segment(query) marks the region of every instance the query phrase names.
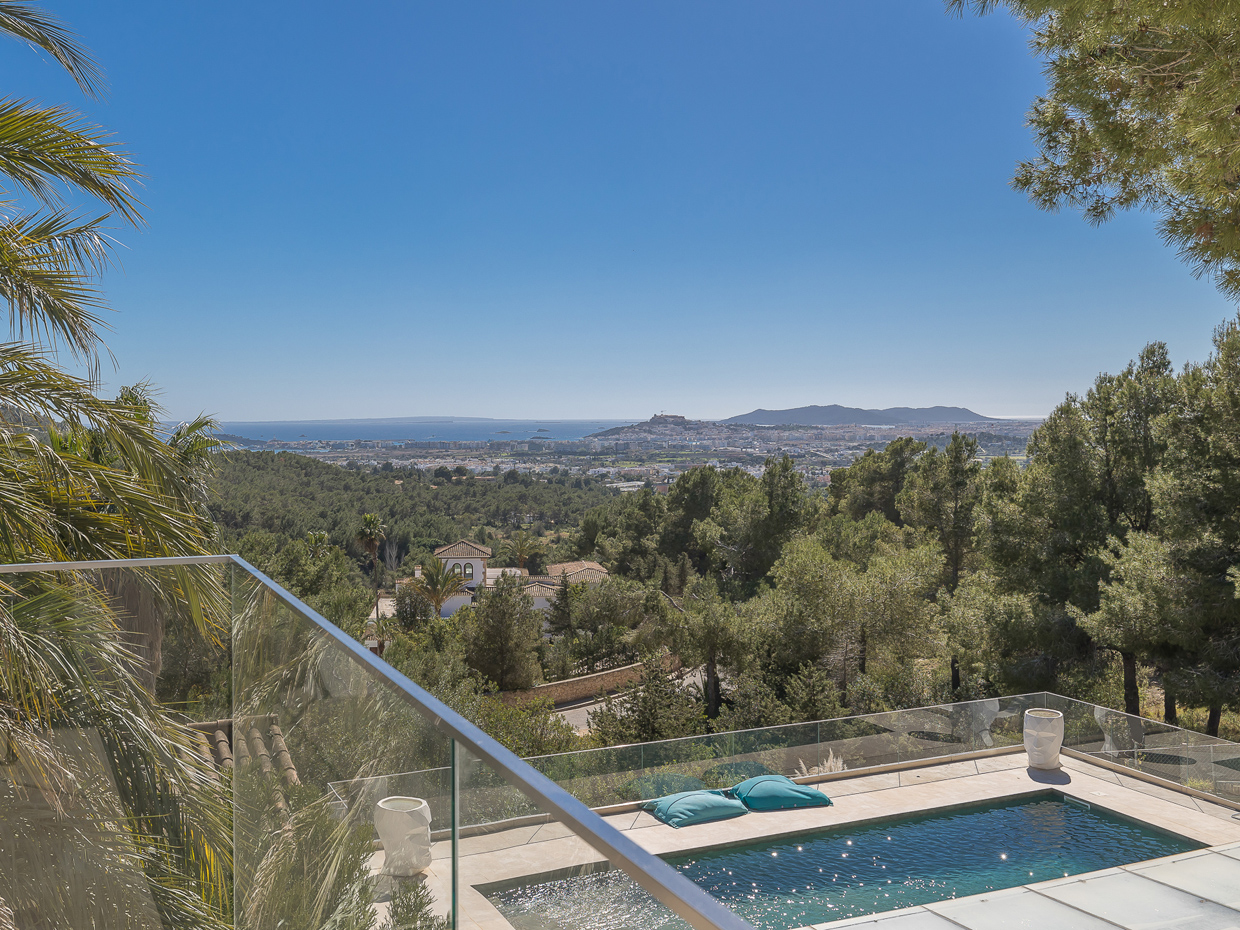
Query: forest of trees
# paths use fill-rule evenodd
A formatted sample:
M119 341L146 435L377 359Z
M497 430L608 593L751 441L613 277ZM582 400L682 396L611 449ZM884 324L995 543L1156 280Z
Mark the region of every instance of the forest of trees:
M1118 375L1100 375L1085 396L1067 396L1031 438L1026 469L1005 458L982 468L973 439L957 434L943 451L903 438L834 472L826 500L807 499L789 462L771 462L764 478L702 468L680 478L666 502L649 494L617 500L587 514L576 539L580 554L592 553L625 575L655 583L680 600L678 620L665 628L664 641L708 670L695 728L754 726L811 718L838 702L854 713L1043 688L1141 712L1143 686L1161 692L1166 720L1176 723L1180 706L1205 709L1204 729L1217 735L1223 711L1240 707L1240 602L1235 594L1240 553L1240 320L1218 327L1210 359L1174 372L1163 344L1152 344ZM607 710L607 730L616 731L616 712L639 718L635 693ZM671 567L687 558L692 580ZM627 738L673 735L629 732Z
M509 707L493 692L640 659L642 678L592 715L590 743L624 743L1043 688L1138 712L1154 694L1166 719L1240 737L1226 715L1240 704L1240 318L1218 327L1209 359L1174 370L1161 343L1056 408L1030 441L1026 466L1002 458L983 468L968 435L932 447L904 438L833 473L828 494L810 494L789 459L771 460L762 476L705 466L683 474L666 497L647 492L621 497L586 477L336 467L293 455L218 453L207 417L167 430L148 384L101 396L107 302L98 282L123 228L143 225L138 160L106 129L72 107L10 97L0 104L0 171L8 191L0 233L11 340L0 346L0 531L6 563L155 558L237 551L358 638L381 587L442 544L466 536L497 548L498 562L538 569L553 559L597 558L613 575L597 588L562 586L546 622L520 585L507 580L446 620L408 598L377 633L387 660L523 756L562 751L584 742L544 701ZM76 925L140 901L167 928L233 926L233 781L215 769L185 721L232 714L228 594L213 571L123 569L98 572L35 571L8 576L0 603L0 738L13 787L35 817L17 821L14 868L0 869L0 925ZM1045 209L1076 208L1093 223L1134 207L1155 213L1160 235L1228 297L1240 296L1235 150L1235 10L1198 4L946 0L953 11L1007 8L1031 28L1033 51L1047 62L1047 89L1029 111L1039 155L1019 166L1013 184ZM370 823L340 845L337 818L308 791L290 792L284 821L263 831L280 851L254 888L308 913L304 926L375 926ZM63 22L33 3L3 2L0 32L37 50L91 100L106 92L103 70ZM434 926L426 893L394 898L385 926ZM65 845L35 876L25 871L48 839ZM96 740L98 753L70 749L75 732Z
M380 554L386 567L395 571L403 562L422 563L437 546L465 537L489 545L518 526L528 526L536 536L549 536L576 526L583 514L616 494L594 478L555 473L540 478L511 471L476 477L461 467L459 475L390 466L345 468L289 453L234 452L220 456L211 508L225 549L238 552L247 533L271 536L269 544L278 550L291 541L319 532L327 534L326 541L358 560L365 554L355 535L364 513L375 513L387 530Z
M1101 374L1085 396L1067 396L1030 439L1027 466L1003 458L981 465L975 439L956 433L943 449L902 438L834 472L826 494L809 492L789 458L771 459L762 476L708 466L688 470L664 496L648 490L621 496L581 477L500 475L493 480L384 469L348 470L291 455L236 453L222 456L212 505L224 542L359 637L373 601L367 575L430 560L432 547L466 535L495 546L501 564L580 558L600 560L613 575L598 587L562 585L547 617L549 638L520 585L500 586L446 620L407 596L384 633L386 660L473 713L492 713L486 693L645 660L644 682L610 700L592 719L593 741L629 742L1044 689L1141 712L1144 700L1160 700L1164 716L1218 733L1224 711L1240 708L1240 606L1235 587L1240 559L1240 320L1218 328L1209 360L1175 372L1162 344L1151 344L1118 375ZM534 711L506 711L515 732L496 734L534 751L571 745L574 738L536 705ZM375 560L356 541L364 514L378 514L386 535ZM700 685L664 687L669 656L699 673ZM528 712L542 714L537 728L520 721ZM528 731L548 735L542 743L516 734Z

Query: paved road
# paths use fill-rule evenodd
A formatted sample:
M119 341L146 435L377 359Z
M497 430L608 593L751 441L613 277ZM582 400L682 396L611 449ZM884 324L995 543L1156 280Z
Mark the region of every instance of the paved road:
M588 717L589 713L599 707L603 701L588 701L587 702L558 707L555 713L571 725L580 734L588 733ZM704 684L704 673L700 668L687 674L684 680L684 687L694 682L700 687Z
M588 731L588 714L601 705L602 701L594 701L582 704L571 705L562 709L557 709L556 714L570 724L578 733L583 734Z

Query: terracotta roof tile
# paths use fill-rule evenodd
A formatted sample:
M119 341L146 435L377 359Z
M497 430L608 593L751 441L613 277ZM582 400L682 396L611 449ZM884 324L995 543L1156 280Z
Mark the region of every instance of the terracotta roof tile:
M557 580L562 575L566 575L570 583L578 583L597 584L609 576L609 572L598 562L586 560L581 560L572 562L549 564L547 571L548 575Z
M441 558L492 558L492 549L463 539L456 542L435 549L434 554Z
M584 583L589 584L597 584L609 577L609 573L605 569L583 568L571 573L567 573L568 580L572 584Z
M301 783L275 715L251 718L238 728L231 719L190 724L191 728L205 735L198 743L201 751L220 769L234 769L243 773L256 763L264 775L278 773L285 791ZM288 814L287 804L282 791L273 793L274 807L286 818Z

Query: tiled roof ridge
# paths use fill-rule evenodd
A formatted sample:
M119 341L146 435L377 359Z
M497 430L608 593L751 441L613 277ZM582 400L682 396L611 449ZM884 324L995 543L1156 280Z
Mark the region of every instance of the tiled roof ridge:
M538 575L530 575L527 580L527 584L544 584L558 587L562 580L566 580L570 583L593 583L602 581L610 576L609 571L597 563L591 562L573 562L571 563L561 563L548 567L562 570L557 572Z
M608 575L608 570L598 562L590 560L577 560L568 562L551 564L547 566L547 573L554 577L564 574L572 575L584 570L593 570Z
M455 542L434 549L434 555L438 557L462 557L469 556L489 558L493 555L492 549L465 539L461 539ZM460 552L457 547L465 547Z

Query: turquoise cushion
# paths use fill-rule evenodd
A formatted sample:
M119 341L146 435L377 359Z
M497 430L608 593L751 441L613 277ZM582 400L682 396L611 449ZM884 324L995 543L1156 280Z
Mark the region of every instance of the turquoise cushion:
M829 806L833 803L824 793L810 786L800 785L785 776L773 774L751 778L735 786L728 793L740 801L750 810L769 811Z
M722 791L708 791L698 790L677 793L650 801L643 805L657 819L676 828L683 826L709 822L739 816L748 812L746 806L738 800L725 796Z

